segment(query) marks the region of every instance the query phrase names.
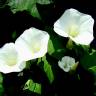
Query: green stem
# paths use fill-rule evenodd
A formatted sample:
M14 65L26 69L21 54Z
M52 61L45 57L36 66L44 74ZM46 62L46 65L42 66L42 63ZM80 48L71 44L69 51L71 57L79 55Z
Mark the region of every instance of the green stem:
M69 37L68 43L67 41L66 48L67 48L71 50L73 47L73 42Z

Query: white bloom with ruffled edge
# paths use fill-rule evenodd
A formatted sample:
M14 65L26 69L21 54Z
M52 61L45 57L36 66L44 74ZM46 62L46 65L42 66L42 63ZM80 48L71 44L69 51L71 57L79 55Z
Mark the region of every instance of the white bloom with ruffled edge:
M67 9L64 13L54 24L54 31L58 34L64 37L68 37L76 43L79 44L85 45L89 45L93 39L94 38L93 35L93 29L94 21L92 17L90 15L82 13L76 10L71 8L72 9Z
M21 37L17 38L16 42L15 40L15 45L22 60L27 61L33 59L40 58L38 57L43 57L47 52L48 42L49 38L49 34L47 32L37 29L33 27L31 28L30 28L24 31L24 33L19 36Z
M76 63L74 58L68 56L64 56L61 61L58 62L58 66L63 70L66 72L68 72L73 69L73 67L77 66L77 63Z
M0 72L5 73L15 72L19 72L23 70L26 66L26 62L22 61L21 60L19 57L19 55L15 47L14 43L7 43L1 48L0 49Z

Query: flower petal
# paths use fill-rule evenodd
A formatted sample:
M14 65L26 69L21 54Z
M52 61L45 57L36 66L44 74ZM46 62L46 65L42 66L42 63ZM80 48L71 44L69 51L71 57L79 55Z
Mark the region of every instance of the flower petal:
M26 63L25 62L21 62L20 64L20 62L14 66L8 66L7 63L2 60L0 60L0 72L7 74L8 73L15 72L19 72L23 70L26 66Z
M63 29L65 28L61 26L64 26L60 23L59 19L56 23L55 21L54 27L54 31L61 36L66 37L68 37L68 34L66 33L66 29Z
M65 63L69 65L67 66L73 66L71 65L75 64L75 59L71 57L67 56L65 56L62 58L62 62L66 62Z
M58 34L65 37L68 37L68 30L69 26L70 26L76 23L77 24L79 24L79 20L81 13L76 10L71 8L71 9L66 10L62 16L54 23L54 31Z
M75 64L75 59L71 57L67 56L64 56L61 61L58 62L58 66L66 72L69 72L71 69Z
M16 55L18 55L15 49L14 43L8 43L4 45L0 50L0 60L2 57L2 61L3 59L10 64L11 67L11 64L16 64L18 57L17 59L18 56Z
M62 63L60 60L58 63L58 66L66 72L69 72L70 71L70 67L66 64L66 67L64 67L65 63Z
M92 41L94 39L93 34L90 34L90 32L85 32L79 35L75 38L70 37L72 40L78 44L87 45L89 45Z
M5 44L1 49L0 47L0 72L6 73L15 72L19 72L23 70L25 68L26 64L25 62L21 61L17 52L15 48L15 47L14 43L9 43Z
M54 24L54 31L58 34L64 37L68 37L72 39L74 42L78 44L89 45L92 41L94 37L93 36L93 29L94 21L92 17L90 15L82 13L76 10L71 8L72 9L67 9L64 13Z
M48 33L44 31L42 31L38 29L31 27L33 28L30 28L24 31L24 33L18 38L17 39L15 42L16 48L18 52L22 59L23 60L25 61L38 58L44 56L46 53L47 52L47 48L49 37Z

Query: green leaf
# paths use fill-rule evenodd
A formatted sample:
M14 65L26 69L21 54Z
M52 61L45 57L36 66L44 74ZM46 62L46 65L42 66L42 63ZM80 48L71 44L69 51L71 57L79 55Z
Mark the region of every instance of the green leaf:
M0 96L3 96L4 91L3 82L3 76L0 72Z
M38 10L36 6L36 5L35 3L32 7L31 11L31 15L34 17L36 17L40 19L42 18L40 16Z
M81 45L83 49L87 52L89 52L90 45Z
M54 48L51 38L48 43L48 52L50 55L54 53L55 52L55 48Z
M12 34L12 38L15 39L16 39L17 34L15 30Z
M2 84L0 84L0 96L4 96L3 92L4 94L4 88Z
M96 51L95 49L92 49L90 55L94 54Z
M35 85L34 92L40 94L41 94L41 85L37 83L35 83Z
M40 15L37 8L36 3L44 4L48 4L52 2L49 0L9 0L8 6L9 5L10 6L13 13L15 13L19 11L24 11L25 10L29 12L33 17L38 17L36 18L41 19Z
M56 39L52 41L50 38L48 45L48 54L58 59L58 60L62 58L67 50L65 50L67 49L63 47L61 43L60 45L61 41L58 39ZM60 42L59 43L59 41L60 41Z
M63 49L59 49L55 51L52 55L54 57L59 60L63 57L64 57L65 54L67 50L64 48Z
M81 57L80 61L80 65L81 63L82 65L86 70L92 71L93 70L95 73L96 71L96 66L95 68L96 64L96 52L95 52L92 54L91 55L86 53L86 55L85 53L83 57ZM91 69L91 70L90 70L90 69Z
M31 65L35 63L36 59L32 60L26 61L26 68L24 69L30 69Z
M29 79L26 83L23 89L23 90L27 90L26 89L36 93L41 94L41 84L39 84L32 81L34 80Z
M40 58L38 58L37 65L43 60Z
M4 83L3 82L3 76L0 72L0 84Z
M94 67L90 67L89 70L90 70L95 73L96 73L96 66L92 66Z
M48 54L54 57L59 60L60 59L63 57L66 51L66 47L65 49L64 47L61 42L63 42L59 39L56 39L56 37L54 41L52 37L52 41L51 38L48 43Z
M29 12L33 17L36 17L40 19L40 16L37 9L36 4L36 0L9 0L8 6L9 5L10 6L13 13L15 13L19 11L24 11L25 10Z
M52 3L52 0L37 0L37 3L42 4L48 4Z
M63 38L59 36L55 33L51 27L47 26L46 25L45 29L49 34L50 35L50 39L48 43L48 54L59 60L60 59L62 58L67 50L66 49L66 45L65 47L66 43L66 40L67 42L66 38Z
M4 8L5 7L6 7L8 0L0 0L0 9Z
M51 66L46 59L46 57L45 55L42 59L43 63L44 61L44 66L43 67L46 74L51 84L53 82L54 78L53 72Z

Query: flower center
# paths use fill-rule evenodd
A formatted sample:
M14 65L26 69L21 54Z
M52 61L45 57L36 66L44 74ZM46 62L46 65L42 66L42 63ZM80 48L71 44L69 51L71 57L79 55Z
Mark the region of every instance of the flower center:
M29 44L31 45L29 48L30 52L31 50L31 54L34 58L34 54L35 54L40 51L40 46L41 48L40 44L36 43L32 44L33 45ZM28 46L29 46L29 45L28 44Z
M38 53L36 52L40 51L40 46L41 48L40 44L36 43L33 47L33 48L34 53Z
M12 60L8 60L8 61L7 65L10 66L14 66L17 62L17 60L13 59Z
M31 50L33 57L35 53L39 52L41 48L41 44L40 44L37 42L33 42L33 43L30 48L30 50Z
M13 54L9 56L8 55L7 53L6 55L3 56L7 59L5 61L8 66L13 66L17 64L17 58L16 53L14 56Z
M68 68L68 65L66 64L65 63L63 67L65 68Z
M74 25L71 25L69 28L68 32L69 36L72 36L73 38L77 36L79 34L78 30L78 26Z

